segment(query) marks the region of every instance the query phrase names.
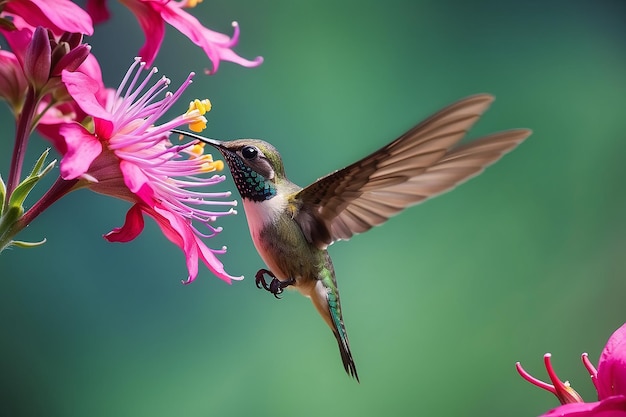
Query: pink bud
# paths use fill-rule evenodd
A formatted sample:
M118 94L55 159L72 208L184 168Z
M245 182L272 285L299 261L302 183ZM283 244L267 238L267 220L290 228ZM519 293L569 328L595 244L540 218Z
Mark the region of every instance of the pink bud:
M51 72L51 76L60 76L63 70L74 71L82 64L90 53L91 48L88 44L83 44L70 51L60 58L60 59L55 65Z
M27 80L37 89L43 87L49 79L51 66L51 49L50 42L47 30L42 27L37 27L34 32L30 42L27 47L24 62L24 70Z

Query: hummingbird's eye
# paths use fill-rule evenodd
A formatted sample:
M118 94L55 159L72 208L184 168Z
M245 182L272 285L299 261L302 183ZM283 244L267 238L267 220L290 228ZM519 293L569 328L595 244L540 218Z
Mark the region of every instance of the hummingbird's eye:
M258 150L256 147L252 146L246 146L241 149L241 153L244 158L249 160L255 158L258 154Z

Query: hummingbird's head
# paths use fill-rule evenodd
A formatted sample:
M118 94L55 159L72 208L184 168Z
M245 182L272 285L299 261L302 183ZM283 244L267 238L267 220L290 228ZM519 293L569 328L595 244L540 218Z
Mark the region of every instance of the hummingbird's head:
M285 176L283 163L279 153L274 146L262 140L248 139L241 139L228 142L222 142L217 148L221 151L229 166L234 176L236 171L249 171L261 176L267 181L275 183L280 181Z
M228 165L237 188L242 198L254 201L262 201L270 199L277 194L277 186L285 177L284 167L279 152L270 144L261 140L249 139L241 139L228 142L207 138L184 131L172 130L172 132L181 134L199 140L216 148L221 152Z
M277 185L285 176L283 164L279 152L270 144L261 140L247 139L234 140L216 145L224 157L229 167L235 183L242 198L254 201L265 201L277 195Z

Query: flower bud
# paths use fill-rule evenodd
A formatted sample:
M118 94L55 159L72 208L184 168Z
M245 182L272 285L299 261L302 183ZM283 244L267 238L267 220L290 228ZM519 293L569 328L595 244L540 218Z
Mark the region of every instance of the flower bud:
M58 60L54 66L51 72L51 76L60 76L63 70L67 70L72 72L76 70L85 60L89 54L91 49L89 45L85 44L81 44L68 52Z
M69 45L70 49L73 49L77 47L81 44L83 39L83 35L80 33L76 33L66 32L59 38L59 43L65 42Z
M51 66L51 47L48 32L44 27L37 27L34 32L30 42L27 47L24 62L24 72L28 81L37 89L42 88L49 79Z

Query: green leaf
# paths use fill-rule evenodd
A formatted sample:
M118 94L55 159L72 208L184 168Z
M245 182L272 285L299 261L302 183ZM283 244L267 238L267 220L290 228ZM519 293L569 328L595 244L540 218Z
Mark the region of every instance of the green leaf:
M36 184L40 179L53 169L57 161L56 159L47 165L42 169L44 163L46 158L49 153L49 147L41 155L36 162L31 172L16 188L11 195L9 201L9 206L12 207L22 206L25 200Z
M33 177L28 177L18 185L11 195L9 201L9 207L21 207L29 193L40 179L37 175Z
M32 242L18 241L14 240L10 242L9 246L15 246L23 248L31 248L40 246L46 243L46 238L45 238L38 242Z
M39 172L38 176L41 178L42 178L53 169L57 162L57 160L55 159L47 165L43 170Z
M41 167L42 167L49 153L50 149L51 148L47 148L41 155L36 162L34 166L29 175L29 177L36 176L40 174Z

